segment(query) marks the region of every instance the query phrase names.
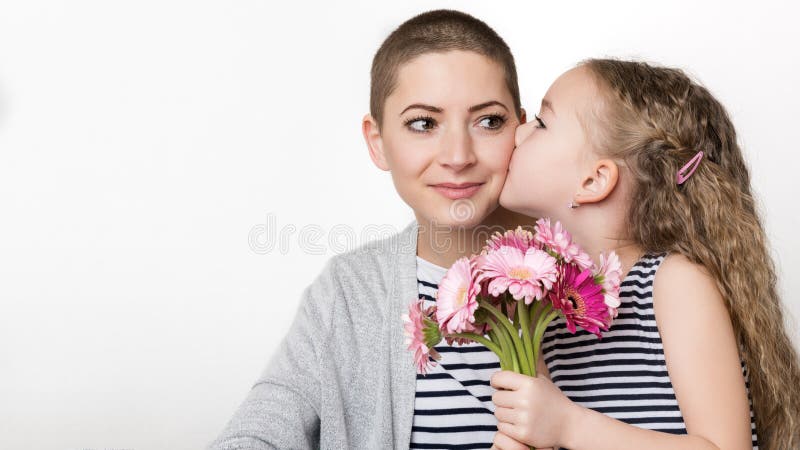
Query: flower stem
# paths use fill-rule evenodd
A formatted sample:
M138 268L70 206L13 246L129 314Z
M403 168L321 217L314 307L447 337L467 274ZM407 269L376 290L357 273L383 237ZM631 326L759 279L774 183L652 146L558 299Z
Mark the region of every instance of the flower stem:
M475 333L456 333L450 335L451 337L464 338L472 340L482 344L500 356L502 349L496 344L492 342L488 339Z
M483 307L498 319L506 333L506 338L511 340L513 345L509 348L515 367L515 372L521 373L526 375L530 375L527 369L529 367L523 345L519 335L519 329L513 326L507 316L503 316L503 314L490 304L480 299L478 304Z
M528 305L526 304L524 299L519 301L517 307L519 320L523 335L522 340L528 363L529 363L528 373L535 378L536 375L536 361L534 358L534 354L531 341L529 320L530 318L528 310Z
M558 310L553 310L552 306L546 303L541 310L539 318L538 317L534 335L534 355L538 358L542 339L545 331L550 322L558 316Z
M531 326L535 325L534 318L536 318L539 312L544 305L544 300L534 302L533 308L530 308L529 323ZM533 330L531 330L531 333L533 333Z
M495 341L500 348L500 352L497 354L499 358L501 366L501 370L507 370L511 365L509 357L507 348L507 344L503 338L502 331L498 331L497 325L490 316L488 319L491 323L491 327L488 333L494 343Z
M503 343L507 360L506 361L506 370L512 370L519 373L519 361L513 340L511 338L506 328L500 325L495 322L496 331Z

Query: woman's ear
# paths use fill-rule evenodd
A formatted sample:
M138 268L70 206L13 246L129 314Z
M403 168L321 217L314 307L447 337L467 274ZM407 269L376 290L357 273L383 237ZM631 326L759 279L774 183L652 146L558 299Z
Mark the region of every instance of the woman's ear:
M527 123L526 111L524 108L520 108L520 121L519 119L520 125Z
M370 114L366 114L362 121L362 132L369 151L370 156L374 164L380 169L385 171L389 171L389 167L387 163L383 149L383 143L378 123Z
M589 174L582 180L580 188L574 197L573 201L579 204L597 203L607 198L613 191L617 185L619 170L618 165L613 161L609 159L604 159L596 162L593 166Z

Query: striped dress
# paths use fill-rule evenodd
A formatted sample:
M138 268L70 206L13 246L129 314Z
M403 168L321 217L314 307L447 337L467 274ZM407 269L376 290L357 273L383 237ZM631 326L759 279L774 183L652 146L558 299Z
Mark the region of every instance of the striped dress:
M472 342L462 345L449 346L443 341L435 347L442 357L426 375L417 375L410 449L490 449L497 430L497 423L492 396L495 390L489 383L490 376L500 369L499 358L482 344ZM425 299L424 307L435 305L434 295L447 269L417 257L417 277L420 297Z
M655 273L667 254L645 254L637 261L621 284L621 305L611 327L599 341L595 335L579 328L574 335L567 330L564 318L558 317L548 326L543 338L542 351L552 380L568 398L579 404L635 426L676 434L687 434L686 429L667 370L662 343L656 324L653 306L652 292ZM758 449L757 436L751 402L752 448ZM747 382L747 369L742 361L742 370Z

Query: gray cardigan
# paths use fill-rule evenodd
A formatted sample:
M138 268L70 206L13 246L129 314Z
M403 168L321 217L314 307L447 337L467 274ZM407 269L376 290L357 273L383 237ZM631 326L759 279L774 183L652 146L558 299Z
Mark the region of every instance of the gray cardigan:
M416 276L417 224L415 220L399 233L332 257L318 276L304 291L291 326L247 396L217 439L209 445L208 450L255 449L409 449L416 384L416 375L411 354L404 344L401 315L418 296Z

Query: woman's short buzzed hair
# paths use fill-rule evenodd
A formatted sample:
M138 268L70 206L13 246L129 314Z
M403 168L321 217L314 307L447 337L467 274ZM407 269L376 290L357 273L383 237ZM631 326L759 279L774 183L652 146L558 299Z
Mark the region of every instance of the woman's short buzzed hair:
M507 87L512 97L517 116L521 116L521 106L516 68L513 56L507 44L495 31L484 22L464 12L443 9L422 13L404 22L386 38L374 56L371 71L370 112L380 128L382 121L385 102L396 86L398 69L404 64L416 57L426 53L456 50L471 51L484 56L498 63L504 70Z

